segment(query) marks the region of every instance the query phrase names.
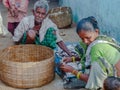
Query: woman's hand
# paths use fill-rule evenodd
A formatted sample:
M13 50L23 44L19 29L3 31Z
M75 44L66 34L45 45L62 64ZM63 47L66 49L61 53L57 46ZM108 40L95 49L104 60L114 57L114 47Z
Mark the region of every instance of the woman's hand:
M75 69L73 67L68 65L63 65L63 63L60 67L62 71L63 70L65 72L71 72Z
M88 81L89 76L87 74L83 74L80 72L79 78L78 75L78 71L76 70L71 66L62 64L60 67L62 71L66 72L70 72L75 75L80 79L86 82Z
M14 10L12 9L8 9L12 17L16 16L15 15Z
M63 59L63 62L68 63L68 62L72 62L72 58L71 57L67 57Z
M41 25L35 25L32 29L36 31L39 31L41 27Z
M32 40L34 40L36 35L36 32L33 30L29 30L27 34L28 35L28 39L29 38Z
M9 10L12 17L15 17L15 5L11 5L8 9Z

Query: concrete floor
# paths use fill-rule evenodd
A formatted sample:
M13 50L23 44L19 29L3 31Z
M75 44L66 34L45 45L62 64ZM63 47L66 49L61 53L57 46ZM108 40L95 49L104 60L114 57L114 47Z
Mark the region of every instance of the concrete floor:
M61 79L60 80L59 76L56 75L54 80L50 83L46 85L39 88L27 89L21 89L13 88L9 86L6 85L0 81L0 90L64 90L62 83L63 85L63 83ZM67 29L60 29L60 34L64 41L67 42L76 42L80 40L75 31L75 27L73 26ZM5 48L10 46L13 45L12 37L10 33L5 37L0 37L0 51ZM0 10L2 14L3 18L3 22L6 27L7 24L7 18L6 20L7 11L1 3L0 6ZM32 14L31 12L33 5L35 1L36 0L30 0L29 8L28 13L28 15ZM57 7L58 5L58 3L57 2L53 2L51 3L50 4L50 8ZM85 89L80 89L83 90Z

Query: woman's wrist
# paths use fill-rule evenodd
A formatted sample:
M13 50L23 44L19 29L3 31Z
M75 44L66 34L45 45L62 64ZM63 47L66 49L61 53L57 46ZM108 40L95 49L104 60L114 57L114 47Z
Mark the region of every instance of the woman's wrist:
M77 75L77 79L80 79L80 77L82 73L80 72L78 72Z
M74 69L74 71L73 69L71 73L75 75L77 72L78 71Z
M73 69L71 73L75 75L77 75L78 71L74 69L74 71Z
M81 72L74 69L74 71L73 69L71 73L75 75L77 78L78 79L80 79L80 77L82 73Z
M71 59L72 62L75 62L75 56L72 56Z

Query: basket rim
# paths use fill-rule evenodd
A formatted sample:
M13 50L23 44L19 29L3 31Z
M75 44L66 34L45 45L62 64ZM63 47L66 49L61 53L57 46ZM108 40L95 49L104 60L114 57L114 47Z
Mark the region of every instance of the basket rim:
M54 50L46 46L43 46L43 45L36 45L36 44L24 44L24 45L21 44L20 45L13 45L3 49L3 50L1 50L1 52L0 52L0 60L3 61L3 57L4 57L4 51L6 51L6 50L10 50L11 48L19 47L19 46L37 46L37 47L43 47L49 49L51 53L53 54L53 56L51 56L49 59L51 59L54 58ZM12 61L12 62L14 62L14 63L37 63L38 62L38 63L44 61L48 60L48 58L45 59L40 61L36 61L34 62L34 61L30 61L30 62L18 62L18 61ZM9 61L8 59L7 61ZM11 61L10 62L11 62Z

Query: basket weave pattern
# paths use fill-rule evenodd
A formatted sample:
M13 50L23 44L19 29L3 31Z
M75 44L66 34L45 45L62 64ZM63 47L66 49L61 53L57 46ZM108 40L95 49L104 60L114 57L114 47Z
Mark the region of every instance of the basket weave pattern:
M16 45L11 47L10 47L3 50L0 60L0 67L1 73L0 71L1 76L1 80L7 84L14 87L21 88L32 88L41 86L46 84L50 82L54 79L54 54L52 49L42 46L34 45Z
M58 28L64 28L70 26L72 23L72 11L70 7L56 7L58 8L54 8L49 11L49 18L56 24Z

